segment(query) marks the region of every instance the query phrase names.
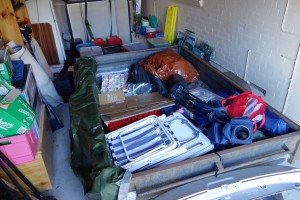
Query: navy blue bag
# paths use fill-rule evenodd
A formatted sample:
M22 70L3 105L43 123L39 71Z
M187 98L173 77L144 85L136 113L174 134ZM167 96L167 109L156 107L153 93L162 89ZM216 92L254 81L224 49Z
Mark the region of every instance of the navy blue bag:
M266 110L265 113L265 123L261 130L266 136L272 137L281 135L287 133L291 131L291 129L288 124L284 120L279 117L274 113L269 110Z
M225 124L223 123L217 122L213 123L208 132L207 136L215 146L215 149L220 150L221 150L228 147L228 146L232 146L244 144L251 144L253 140L253 123L251 119L247 117L242 117L238 118L233 118L230 122Z
M168 92L166 85L158 78L148 73L140 63L137 63L131 67L130 76L130 81L133 83L150 83L154 86L153 87L151 92L158 92L163 96L167 96Z

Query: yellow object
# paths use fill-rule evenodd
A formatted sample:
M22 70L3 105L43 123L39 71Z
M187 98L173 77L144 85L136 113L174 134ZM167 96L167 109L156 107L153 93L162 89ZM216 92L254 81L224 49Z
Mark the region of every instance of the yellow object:
M172 45L174 43L175 37L175 30L177 17L178 7L176 6L168 6L167 11L166 21L165 24L164 39L170 43Z

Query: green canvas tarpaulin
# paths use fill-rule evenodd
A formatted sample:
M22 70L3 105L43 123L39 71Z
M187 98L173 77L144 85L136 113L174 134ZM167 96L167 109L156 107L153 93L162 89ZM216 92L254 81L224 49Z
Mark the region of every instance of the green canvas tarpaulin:
M97 66L96 62L92 59L86 58L78 61L75 66L75 83L76 91L71 97L69 102L70 108L71 128L70 126L71 149L71 166L75 173L81 177L83 181L85 191L90 198L106 200L116 199L119 187L118 183L124 174L124 170L112 164L111 157L106 144L101 117L99 110L98 89L95 80L95 73Z

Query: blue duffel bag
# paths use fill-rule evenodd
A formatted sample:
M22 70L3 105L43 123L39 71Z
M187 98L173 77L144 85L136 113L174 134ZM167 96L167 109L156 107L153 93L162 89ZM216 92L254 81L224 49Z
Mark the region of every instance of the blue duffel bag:
M216 122L213 123L208 131L207 137L208 137L215 146L215 149L220 150L224 149L230 146L240 145L245 144L251 144L253 140L253 123L251 119L247 117L238 117L240 118L235 118L231 119L231 121L225 124L224 123Z
M287 133L291 131L291 129L288 124L284 120L279 117L274 113L269 110L266 110L265 113L265 123L261 130L266 136L271 137L277 136L280 135Z

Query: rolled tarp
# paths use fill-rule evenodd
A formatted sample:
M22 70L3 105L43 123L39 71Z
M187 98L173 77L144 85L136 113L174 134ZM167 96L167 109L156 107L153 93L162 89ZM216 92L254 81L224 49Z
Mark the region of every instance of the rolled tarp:
M33 38L32 37L31 43L31 47L33 51L34 55L36 59L40 65L44 70L48 76L49 76L52 81L53 79L53 75L51 71L47 61L40 46L37 41Z
M102 123L101 115L99 111L99 105L100 107L98 96L99 90L97 86L95 73L97 68L97 64L95 60L89 58L85 58L77 61L75 65L75 81L76 91L71 97L69 102L70 108L70 116L71 120L70 127L71 151L71 166L73 170L81 179L83 181L84 189L89 199L106 200L116 200L118 195L119 184L124 172L122 168L113 165L111 156L107 146Z
M51 81L49 77L44 70L38 63L32 55L28 50L28 49L23 46L22 47L18 49L16 53L11 54L10 56L12 60L22 60L26 64L30 64L34 75L36 80L37 86L39 90L40 91L44 101L49 104L53 107L55 107L64 102L62 98L57 92L52 81Z

